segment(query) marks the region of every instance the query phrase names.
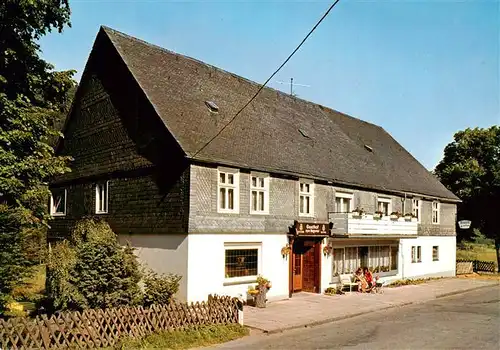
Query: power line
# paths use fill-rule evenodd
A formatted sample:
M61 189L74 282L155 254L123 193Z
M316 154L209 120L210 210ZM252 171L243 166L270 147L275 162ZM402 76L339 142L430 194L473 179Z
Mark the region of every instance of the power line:
M226 129L241 113L259 94L262 90L267 84L285 65L300 48L321 23L328 15L330 12L337 4L341 0L335 0L334 2L316 24L293 51L287 58L269 78L262 84L258 90L248 102L235 114L227 124L222 127L220 131L207 142L197 151L196 151L192 157L194 157L198 154L204 149Z

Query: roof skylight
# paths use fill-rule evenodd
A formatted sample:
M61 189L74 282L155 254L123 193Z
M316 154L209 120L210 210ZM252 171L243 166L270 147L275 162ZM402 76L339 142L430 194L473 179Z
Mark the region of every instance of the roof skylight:
M206 106L208 107L210 111L214 113L218 113L219 109L219 108L215 102L208 100L210 101L205 101Z

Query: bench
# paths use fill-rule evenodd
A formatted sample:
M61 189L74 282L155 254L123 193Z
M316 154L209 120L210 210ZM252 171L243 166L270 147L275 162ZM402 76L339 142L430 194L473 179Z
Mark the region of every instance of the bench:
M341 274L340 277L341 290L344 290L344 288L349 287L349 292L353 292L352 291L353 286L357 288L358 287L358 283L353 281L354 276L351 274Z

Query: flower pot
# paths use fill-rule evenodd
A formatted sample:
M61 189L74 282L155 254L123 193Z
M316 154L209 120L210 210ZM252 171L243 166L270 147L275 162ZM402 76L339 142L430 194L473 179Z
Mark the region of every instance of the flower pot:
M398 216L396 215L390 215L390 219L393 220L397 220L398 218Z
M259 308L266 308L267 297L266 299L268 288L265 286L259 286L259 292L255 297L255 306Z

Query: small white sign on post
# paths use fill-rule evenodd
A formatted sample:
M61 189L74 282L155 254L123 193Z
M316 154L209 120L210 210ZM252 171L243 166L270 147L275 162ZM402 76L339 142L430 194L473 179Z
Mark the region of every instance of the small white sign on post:
M471 225L471 221L469 220L462 220L458 221L459 228L462 229L469 229Z

